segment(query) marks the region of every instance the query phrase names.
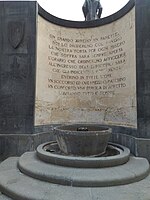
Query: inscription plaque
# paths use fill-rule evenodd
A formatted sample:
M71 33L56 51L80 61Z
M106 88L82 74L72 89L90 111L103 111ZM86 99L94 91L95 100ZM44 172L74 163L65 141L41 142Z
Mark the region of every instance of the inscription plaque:
M136 127L137 122L136 111L136 82L135 59L135 11L133 8L128 14L113 23L93 28L65 28L47 21L39 16L38 19L38 34L37 71L36 94L35 125L40 125L56 123L76 123L80 122L95 123L103 123Z

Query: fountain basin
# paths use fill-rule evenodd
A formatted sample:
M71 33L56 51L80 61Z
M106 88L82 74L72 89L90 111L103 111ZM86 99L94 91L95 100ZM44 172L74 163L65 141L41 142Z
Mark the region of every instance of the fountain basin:
M56 136L56 140L60 149L63 153L67 155L84 156L102 155L105 153L108 141L110 137L112 131L111 128L105 127L107 126L103 126L92 124L93 125L81 124L74 124L72 125L64 125L56 127L55 126L54 132Z
M50 164L64 166L68 167L81 168L99 168L112 167L122 165L128 162L129 161L130 151L129 149L121 145L112 143L109 142L106 149L106 153L101 156L78 156L66 155L61 152L56 141L52 141L45 143L38 146L36 151L37 155L38 158L43 161Z

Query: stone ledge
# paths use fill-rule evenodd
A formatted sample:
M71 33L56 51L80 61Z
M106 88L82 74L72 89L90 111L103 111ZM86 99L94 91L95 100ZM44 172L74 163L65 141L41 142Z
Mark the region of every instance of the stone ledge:
M14 156L19 156L23 154L24 152L29 151L34 151L37 147L40 144L51 140L55 137L49 132L39 132L41 133L29 134L0 134L0 159L1 161L9 157Z
M81 187L106 187L111 186L122 185L136 182L141 180L148 176L149 172L149 164L147 160L143 158L139 158L131 157L130 158L128 162L122 165L112 167L98 168L81 168L71 167L59 166L54 164L46 163L38 159L35 152L27 152L21 156L18 162L18 167L22 173L33 178L41 180L47 182L56 184L72 186Z
M150 149L150 139L148 138L138 138L131 135L124 134L120 133L116 133L112 134L112 136L111 141L115 143L117 143L125 146L129 148L132 154L133 154L138 157L141 157L146 158L149 162L150 160L150 153L149 155Z
M116 153L116 154L111 156L109 155L105 156L87 157L74 156L68 155L67 156L60 153L59 154L59 149L58 147L58 152L50 152L45 150L45 148L49 148L50 144L55 145L56 149L57 144L58 143L53 141L51 142L45 143L38 146L36 152L39 159L45 162L53 164L58 165L69 167L88 168L98 168L111 167L121 165L127 163L129 159L130 155L130 150L127 148L121 145L117 145L112 143L108 143L109 150L110 149L117 152Z

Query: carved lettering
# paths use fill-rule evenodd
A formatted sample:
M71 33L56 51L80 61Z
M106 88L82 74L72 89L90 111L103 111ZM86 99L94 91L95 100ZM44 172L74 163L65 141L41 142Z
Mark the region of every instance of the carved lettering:
M85 122L89 123L93 122L97 123L124 124L135 126L136 124L135 103L136 97L135 57L134 25L131 29L129 22L130 14L133 20L134 13L132 10L131 13L118 20L114 23L103 26L87 29L80 29L60 27L46 21L40 17L39 19L38 54L36 106L36 124L70 122Z

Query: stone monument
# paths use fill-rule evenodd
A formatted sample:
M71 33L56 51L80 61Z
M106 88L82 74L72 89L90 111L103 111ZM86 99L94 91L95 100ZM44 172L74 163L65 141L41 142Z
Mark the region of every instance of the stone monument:
M0 1L0 112L0 159L9 158L0 164L0 199L28 200L35 199L43 200L56 199L66 200L71 199L95 200L100 198L105 199L137 200L138 199L147 200L150 195L148 186L150 182L149 169L150 153L150 112L149 108L150 100L150 42L149 38L150 28L149 20L150 16L150 0L131 0L120 11L100 20L91 20L85 10L87 21L77 22L60 19L48 13L34 1ZM96 126L107 127L108 132L112 130L110 141L106 136L106 144L102 151L91 153L95 146L97 150L101 144L95 145L100 132L95 130ZM78 154L76 150L82 149L83 143L89 154ZM78 134L85 139L75 141L74 133ZM92 139L86 140L88 136L92 138L91 131L95 134L92 146ZM62 135L66 137L67 145L62 139ZM73 149L66 151L70 144ZM94 11L100 18L100 12Z
M150 160L150 136L149 132L150 126L150 112L148 108L150 100L149 59L149 21L150 15L148 11L150 6L150 2L146 0L130 0L126 6L112 16L99 20L93 20L77 22L59 19L49 14L39 6L37 11L37 1L0 1L0 35L0 123L0 147L1 159L18 155L30 150L35 150L38 145L54 138L53 129L58 124L77 123L87 123L103 124L112 128L112 134L111 141L128 147L135 156L141 156Z

